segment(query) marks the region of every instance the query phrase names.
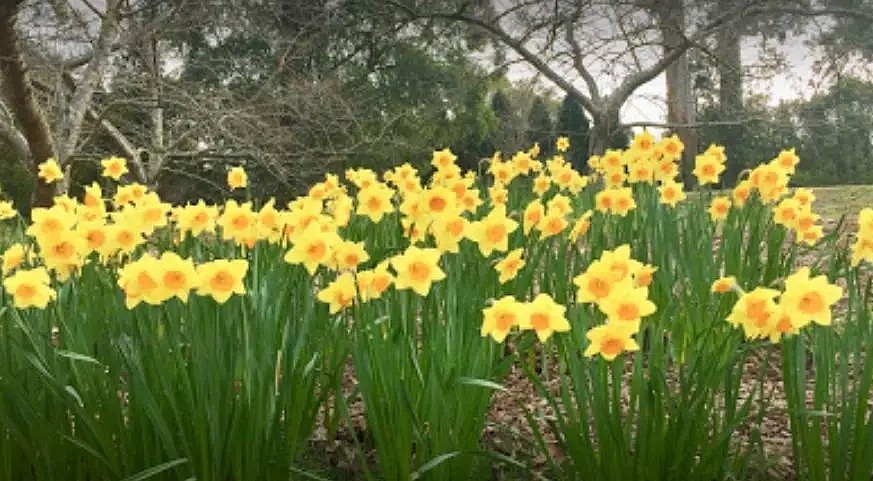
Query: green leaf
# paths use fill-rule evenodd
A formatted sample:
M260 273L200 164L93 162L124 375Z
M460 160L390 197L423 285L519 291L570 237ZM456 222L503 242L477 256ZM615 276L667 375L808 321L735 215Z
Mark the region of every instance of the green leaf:
M74 361L81 361L91 363L99 366L103 366L100 362L93 358L92 357L70 351L64 350L57 350L56 355L67 358Z
M148 468L122 480L123 481L142 481L168 470L186 463L188 462L188 458L181 458L164 463Z
M505 387L500 384L490 381L476 378L462 377L457 381L461 384L472 385L477 386L503 391L508 391Z
M419 478L422 474L436 467L442 463L461 454L460 452L454 451L456 452L445 453L434 458L429 461L423 465L417 471L413 472L411 476L411 480L415 480Z
M75 398L77 402L80 407L84 407L84 403L81 397L74 387L70 385L66 385L64 388L65 391Z

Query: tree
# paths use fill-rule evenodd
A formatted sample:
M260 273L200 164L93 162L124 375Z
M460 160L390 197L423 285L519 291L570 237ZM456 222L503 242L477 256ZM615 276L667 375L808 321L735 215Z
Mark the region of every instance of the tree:
M543 155L548 155L552 150L552 144L554 141L554 129L550 113L546 102L541 96L537 96L534 101L528 114L528 145L538 144Z
M414 19L444 19L477 27L509 49L549 81L582 104L591 117L590 150L596 153L604 149L614 131L622 127L619 117L620 109L634 91L666 70L689 49L702 45L722 29L736 27L737 22L777 15L812 16L861 14L873 18L873 13L863 7L854 8L801 4L776 0L751 0L726 2L725 8L712 15L692 15L682 31L664 24L663 20L679 18L688 5L681 1L661 2L642 0L622 2L603 1L543 0L520 3L494 3L504 8L476 10L470 8L481 3L473 0L452 2L454 8L426 6L423 2L405 2L387 1ZM604 89L601 80L592 73L598 70L605 74L598 77L613 76L614 87L610 92ZM694 127L682 124L669 123L663 127L676 128ZM672 37L664 33L671 30L675 33ZM653 14L653 9L658 9L661 14Z
M56 158L61 166L69 172L71 157L78 147L83 125L94 95L109 63L111 52L119 40L120 27L125 13L120 0L107 0L103 11L92 12L99 26L90 51L85 52L81 58L74 59L61 66L62 70L68 66L79 70L72 94L61 99L57 122L49 122L47 115L38 102L34 76L29 70L26 59L28 47L18 30L19 17L21 13L22 1L17 0L0 3L0 78L2 82L2 97L5 102L6 119L0 118L0 131L7 132L2 137L13 140L8 144L15 146L18 159L26 159L33 167L49 158ZM37 180L33 200L34 205L43 206L50 205L57 190L57 184L47 184ZM75 11L76 21L83 21L84 13ZM68 26L64 19L58 18L59 28ZM73 81L71 77L65 77L65 81ZM57 126L53 131L49 124ZM83 32L87 39L89 32Z
M506 78L500 78L492 81L491 108L498 123L491 135L490 142L496 150L510 154L531 147L533 141L531 131L531 112L537 98L542 96L542 92L538 91L534 82L520 81L511 84ZM549 106L545 105L548 111Z
M569 95L564 95L558 115L557 128L558 135L568 137L571 145L569 152L568 157L572 164L577 170L581 171L586 168L588 155L588 138L590 125L589 121L581 104Z
M680 160L681 172L685 185L691 185L692 179L691 173L695 156L698 151L697 140L697 133L693 126L696 121L696 107L693 96L688 52L684 51L673 60L665 69L667 100L667 123L676 125L676 132L686 145ZM681 47L686 40L686 8L684 0L668 0L655 3L655 11L663 40L663 54L665 58Z
M186 0L107 2L103 10L62 1L36 0L46 28L31 32L23 26L31 13L4 2L2 34L19 42L0 41L3 80L4 102L0 103L0 140L12 159L26 162L34 179L34 165L48 157L57 157L68 172L67 181L90 183L97 159L115 153L128 158L133 179L146 184L174 202L182 202L196 194L218 199L225 195L223 175L227 166L242 164L250 171L257 196L293 196L326 172L360 164L380 169L404 161L425 162L434 146L453 146L472 158L482 155L495 122L487 101L488 79L467 56L482 40L459 24L409 25L405 16L392 13L371 0L257 2ZM50 204L56 186L39 183L34 205ZM53 51L58 38L72 39L64 45L83 45L82 50ZM76 27L84 14L88 23L102 27L97 31Z
M440 18L476 26L513 51L546 78L585 107L591 118L592 127L589 133L589 149L594 153L602 152L612 137L613 132L620 129L619 110L634 91L661 73L695 43L710 35L732 16L746 14L748 5L738 5L718 18L700 25L692 32L684 32L680 41L670 43L661 38L659 25L651 19L651 1L610 2L547 1L543 0L508 5L501 11L488 10L474 13L467 10L472 2L455 2L455 9L450 11L420 8L413 4L390 2L414 18ZM605 92L592 72L598 67L617 74L617 87L610 92ZM584 82L581 89L566 72L567 67ZM655 60L643 63L644 55ZM665 13L665 19L675 12L671 10Z
M867 183L873 181L873 109L873 82L846 76L838 79L828 91L815 95L806 102L798 102L795 107L798 130L801 134L798 151L802 162L798 167L798 177L810 183L837 183L844 184Z
M512 106L509 99L502 89L497 89L491 97L491 107L496 117L501 120L509 118L512 114Z

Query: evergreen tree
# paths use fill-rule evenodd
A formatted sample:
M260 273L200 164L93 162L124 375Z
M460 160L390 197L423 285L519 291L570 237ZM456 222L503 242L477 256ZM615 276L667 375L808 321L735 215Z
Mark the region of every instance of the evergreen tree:
M581 104L568 95L563 99L558 116L557 131L557 135L562 136L566 136L570 141L570 148L568 152L565 156L571 163L575 169L581 171L585 168L588 156L588 145L590 123Z
M501 122L505 119L509 118L512 114L512 107L506 94L502 90L498 90L492 95L491 102L491 108L495 115Z
M528 115L528 132L529 146L533 146L534 143L539 143L541 156L546 156L551 154L554 150L553 144L555 139L554 128L549 110L545 101L542 97L537 96L532 103L530 111Z
M608 145L612 149L624 149L628 148L631 142L632 135L629 129L620 129L613 132L612 136Z

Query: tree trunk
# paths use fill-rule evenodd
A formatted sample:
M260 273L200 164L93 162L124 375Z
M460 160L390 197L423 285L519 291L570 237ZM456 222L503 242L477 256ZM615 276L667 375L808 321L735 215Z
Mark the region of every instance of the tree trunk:
M743 89L740 29L736 25L726 28L720 29L717 36L716 55L718 60L719 90L719 120L736 120L742 113L744 103L743 98ZM726 148L727 158L726 169L723 180L725 186L734 186L743 167L740 149L743 142L743 127L739 125L729 125L722 128L718 139ZM723 8L729 7L733 0L719 0L719 6Z
M56 156L53 139L48 125L38 105L27 77L27 68L18 45L18 38L15 28L18 10L17 2L0 2L0 76L2 76L2 92L7 101L8 106L28 145L34 166ZM32 205L36 207L46 207L52 205L57 189L56 184L47 184L35 177Z
M696 120L696 113L695 102L691 86L691 79L688 54L687 50L668 66L665 71L668 110L667 119L668 123L673 124L686 125L674 129L686 146L681 161L681 169L683 180L689 186L692 180L691 173L695 156L698 150L698 135L695 129L691 126ZM661 29L663 37L665 54L681 46L685 40L685 11L684 0L669 0L664 2L661 12Z
M617 106L612 103L608 103L600 113L594 112L590 113L592 117L591 126L589 133L589 155L602 155L609 146L613 136L620 126L619 118L620 110L620 105Z

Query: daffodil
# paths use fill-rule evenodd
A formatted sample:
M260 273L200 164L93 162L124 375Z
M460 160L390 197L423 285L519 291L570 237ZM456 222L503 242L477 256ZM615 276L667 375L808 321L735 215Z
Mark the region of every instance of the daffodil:
M38 165L38 170L37 177L43 180L47 184L53 183L61 179L63 179L64 175L63 171L54 158L50 158Z
M70 212L60 206L55 206L48 208L34 208L31 213L31 225L26 229L26 233L37 240L41 245L58 241L72 229L77 221L76 215Z
M153 257L146 255L135 261L129 263L119 270L118 284L125 293L125 304L128 309L132 309L142 302L154 305L159 305L166 299L165 292L161 288L161 279L163 274L160 263Z
M253 236L255 232L257 216L253 211L251 202L247 202L240 204L233 200L228 200L224 207L223 211L219 218L217 223L221 227L223 239L241 242Z
M614 360L621 352L630 352L639 350L639 346L632 337L635 332L634 326L624 323L607 323L607 324L595 327L589 330L586 334L589 344L584 353L585 356L592 357L600 354L605 360L610 361Z
M591 225L591 218L594 211L588 210L581 215L575 222L569 234L569 239L571 242L576 243L580 237L585 236L589 230Z
M293 239L293 245L289 251L287 251L284 257L285 262L292 264L302 264L306 269L310 275L314 275L319 265L328 265L333 257L333 250L335 246L341 242L341 238L334 232L324 233L318 223L312 223L299 235Z
M793 198L799 202L801 206L806 207L811 207L812 203L815 201L816 197L811 189L803 188L797 188L793 194Z
M388 259L379 263L375 268L370 270L360 271L357 276L357 281L360 298L362 302L380 298L383 293L391 286L394 281L394 277L388 270L390 262Z
M433 283L445 279L446 275L439 265L440 253L437 249L427 248L419 248L415 246L409 246L403 254L395 256L391 259L391 265L396 273L394 285L398 289L411 289L422 296L426 296L429 292Z
M534 199L528 204L523 213L523 220L522 225L524 234L528 235L531 230L538 224L545 214L545 209L542 203L538 199Z
M642 318L650 315L656 313L656 306L652 301L648 299L648 289L645 287L636 287L631 284L622 283L622 287L618 289L614 289L610 294L601 300L598 304L599 309L605 314L610 322L614 322L627 323L633 326L638 330Z
M680 202L684 200L686 196L683 183L675 182L664 182L658 188L660 195L660 202L667 205L674 207Z
M364 242L356 242L348 240L342 240L333 245L332 253L333 259L331 265L332 268L342 271L357 271L359 265L369 260L370 258L365 248Z
M726 293L732 290L736 290L738 287L737 281L735 276L726 276L718 279L714 281L711 287L710 291L713 293Z
M725 220L727 217L731 207L731 203L729 198L725 196L718 196L713 198L708 211L712 220L717 221Z
M632 189L628 186L623 188L613 189L610 212L613 214L621 216L625 216L632 210L636 208L636 203L634 198Z
M636 134L632 140L631 144L631 148L644 152L649 152L654 148L655 144L655 140L653 135L649 131L644 129L640 132Z
M705 154L700 154L695 157L695 168L693 172L697 179L700 185L713 184L717 184L719 181L719 175L725 170L725 166L715 156Z
M550 210L538 223L536 227L540 232L540 238L543 239L558 235L566 229L569 224L564 215L560 211Z
M456 155L452 153L450 149L446 148L441 150L433 152L431 164L438 170L446 169L455 164L457 157Z
M621 289L625 283L630 283L632 279L626 278L621 280L617 280L614 272L605 264L598 262L593 262L584 273L576 276L573 280L574 285L578 287L577 296L577 302L582 303L599 302L607 298L616 288Z
M241 295L245 294L244 278L248 269L248 261L243 259L228 260L224 258L197 265L196 270L198 278L196 291L198 295L211 297L220 304L224 303L234 294Z
M493 251L506 252L508 248L509 235L518 228L518 222L511 219L506 216L506 210L505 206L499 205L494 207L490 213L482 219L471 224L468 230L468 238L477 243L480 251L483 256L489 256Z
M470 223L467 219L459 215L454 215L450 216L442 216L434 220L431 225L431 230L436 242L436 248L442 252L459 253L459 243L464 239Z
M227 178L227 185L231 190L242 189L246 188L248 184L248 179L247 175L245 171L242 167L233 167L228 171Z
M317 299L321 302L329 304L329 314L334 314L347 307L351 306L357 296L357 288L355 279L353 274L349 272L344 272L325 287L318 292Z
M513 328L520 325L522 319L526 317L526 306L516 300L511 296L504 296L483 310L483 322L481 328L481 335L484 337L489 335L497 342L502 343Z
M684 151L685 145L676 133L669 137L663 138L660 143L664 154L664 157L670 161L679 159Z
M735 304L726 320L733 325L742 327L747 338L755 338L762 337L767 331L768 325L774 321L774 317L778 312L778 307L774 299L781 294L778 290L759 287L751 291L743 293Z
M511 251L501 260L495 263L495 269L499 275L499 283L503 284L515 278L520 270L525 266L525 262L522 258L524 248L518 248Z
M391 201L394 195L394 191L390 188L380 183L373 183L373 184L359 191L357 195L357 214L367 216L371 221L376 223L380 222L385 215L394 211L394 206Z
M7 220L13 218L17 216L17 212L13 206L12 202L6 201L0 201L0 220Z
M802 268L785 278L785 291L781 298L781 306L791 318L794 325L798 327L802 327L812 322L822 325L830 325L832 319L831 308L842 296L842 288L829 282L824 275L810 277L810 270L807 266Z
M731 194L732 201L734 206L738 208L742 208L744 206L751 194L752 186L750 180L744 180L740 182L732 189Z
M800 159L795 152L794 148L784 150L779 153L775 160L775 163L789 174L794 174L796 165L798 164Z
M566 307L554 301L548 294L540 293L530 302L526 306L523 316L519 319L518 324L519 328L523 330L531 329L535 331L537 336L541 342L545 342L556 332L568 332L571 328L570 324L565 315Z
M194 238L204 233L214 233L218 214L218 207L206 204L201 198L196 204L191 205L187 205L177 210L176 223L184 235L190 233Z
M101 176L111 178L117 182L124 174L128 172L128 169L126 165L126 159L114 156L100 160L103 168Z
M459 214L461 210L457 204L455 195L453 191L445 187L439 186L434 186L423 191L419 200L421 207L426 215L431 219L441 216L447 216Z
M801 205L795 198L785 198L780 201L774 210L773 217L774 223L785 226L787 228L795 228L797 225L797 221L800 214Z
M3 286L6 292L13 297L13 306L18 309L23 309L31 307L39 309L45 309L50 301L54 300L57 296L55 291L50 286L50 279L45 267L39 267L29 270L19 270L10 276L3 280Z
M552 181L543 171L534 179L533 186L533 192L539 197L541 197L547 193L551 186Z
M159 288L162 292L160 296L168 299L175 296L183 302L187 302L191 290L197 288L199 282L199 278L192 259L184 259L174 252L167 251L163 253L159 259L161 267L161 276L159 280Z
M4 276L10 275L13 271L21 266L31 258L29 250L22 243L13 243L7 247L0 257L2 259L2 263L0 263L0 272Z

